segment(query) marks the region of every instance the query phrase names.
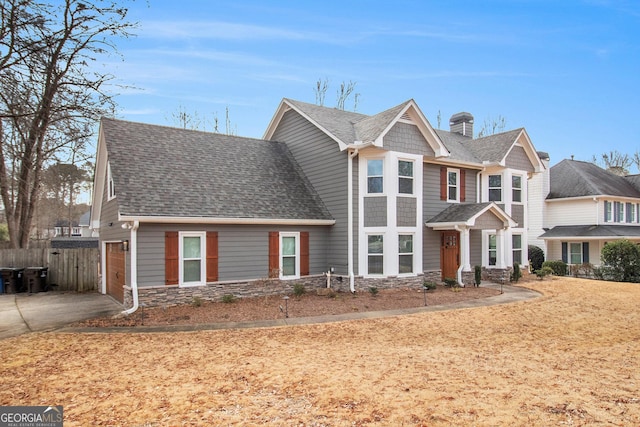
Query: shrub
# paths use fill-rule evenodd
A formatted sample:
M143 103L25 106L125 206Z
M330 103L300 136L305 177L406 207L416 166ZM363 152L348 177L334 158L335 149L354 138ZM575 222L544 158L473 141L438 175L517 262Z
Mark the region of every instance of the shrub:
M604 276L612 280L622 282L640 282L640 248L634 243L626 239L616 241L605 244L601 253L601 257L605 271Z
M303 284L297 283L293 285L293 292L295 296L299 297L305 294L306 293L306 289Z
M566 276L567 268L567 263L564 262L560 260L555 260L557 261L544 261L541 268L548 267L552 270L554 275L559 276Z
M544 257L544 253L543 249L537 246L533 245L528 245L528 258L530 261L530 268L534 271L540 270L545 260Z
M457 279L453 278L444 278L444 282L447 287L452 287L456 285L457 285Z
M428 290L435 290L437 286L435 282L428 281L424 281L423 283L423 287Z
M554 274L553 273L553 270L549 267L547 266L545 266L535 271L536 276L541 280L543 280L545 276Z
M371 295L375 297L378 293L379 291L377 287L369 287L369 291Z
M194 296L192 299L191 305L195 307L199 307L202 306L203 302L202 298L198 296Z
M482 273L482 268L480 265L476 265L475 267L474 265L474 284L478 287L479 287L481 283Z
M236 297L232 294L225 294L224 296L223 294L222 301L224 303L232 303L236 301Z
M515 283L517 283L521 277L522 275L520 268L520 266L518 263L514 263L513 268L513 270L511 274L511 281Z
M570 270L571 274L575 277L579 277L577 276L582 275L589 278L593 272L593 265L589 263L584 263L582 264L578 264L572 265L570 266Z

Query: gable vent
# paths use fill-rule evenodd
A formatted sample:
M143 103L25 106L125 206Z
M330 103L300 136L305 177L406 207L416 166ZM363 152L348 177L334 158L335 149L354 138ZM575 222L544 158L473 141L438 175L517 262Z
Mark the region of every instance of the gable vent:
M406 121L408 122L412 122L412 120L408 113L409 112L405 112L400 118L400 120Z

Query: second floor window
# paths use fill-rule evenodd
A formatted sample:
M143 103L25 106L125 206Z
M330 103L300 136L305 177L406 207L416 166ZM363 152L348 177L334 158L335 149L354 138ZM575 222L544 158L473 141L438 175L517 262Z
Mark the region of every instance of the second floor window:
M512 178L512 202L517 203L521 203L522 201L522 176L518 175L513 175Z
M383 160L379 159L373 159L367 161L367 192L370 194L383 193Z
M489 175L488 180L489 201L498 202L502 201L502 175Z
M605 208L604 215L604 221L607 222L612 222L613 220L613 209L612 202L606 201L604 203L604 210Z
M455 169L447 169L447 200L456 202L460 201L460 194L459 190L460 186L459 179L459 170Z
M413 167L414 163L411 161L399 160L398 164L399 187L398 192L401 194L413 194L413 180L414 174Z

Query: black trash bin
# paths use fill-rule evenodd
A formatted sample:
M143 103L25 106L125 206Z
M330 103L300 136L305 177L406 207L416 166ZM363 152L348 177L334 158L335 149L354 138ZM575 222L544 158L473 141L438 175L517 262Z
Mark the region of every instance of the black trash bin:
M12 294L25 291L23 279L24 268L10 268L2 267L0 270L0 274L2 278L4 285L4 292Z
M47 290L46 281L47 273L49 268L41 267L27 267L24 272L24 280L26 283L26 287L29 293L43 292Z

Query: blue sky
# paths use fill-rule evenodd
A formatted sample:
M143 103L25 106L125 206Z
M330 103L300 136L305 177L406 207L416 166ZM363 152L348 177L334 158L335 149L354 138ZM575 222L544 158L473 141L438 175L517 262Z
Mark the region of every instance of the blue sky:
M282 97L315 103L314 85L320 78L329 82L325 105L335 107L336 91L342 82L354 81L359 98L357 112L374 115L413 97L434 127L440 112L441 128L448 129L448 117L463 110L474 114L477 131L484 121L504 117L508 128L525 127L537 149L549 152L553 164L571 156L583 161L612 150L633 154L640 149L640 61L640 2L599 0L379 1L244 1L152 0L134 2L129 17L140 24L135 37L117 42L124 60L105 64L125 88L118 89L119 119L176 126L173 115L181 109L204 120L206 129L211 130L214 116L219 117L219 129L225 132L225 110L228 106L233 132L241 136L261 138ZM354 110L353 101L348 100L345 109Z

